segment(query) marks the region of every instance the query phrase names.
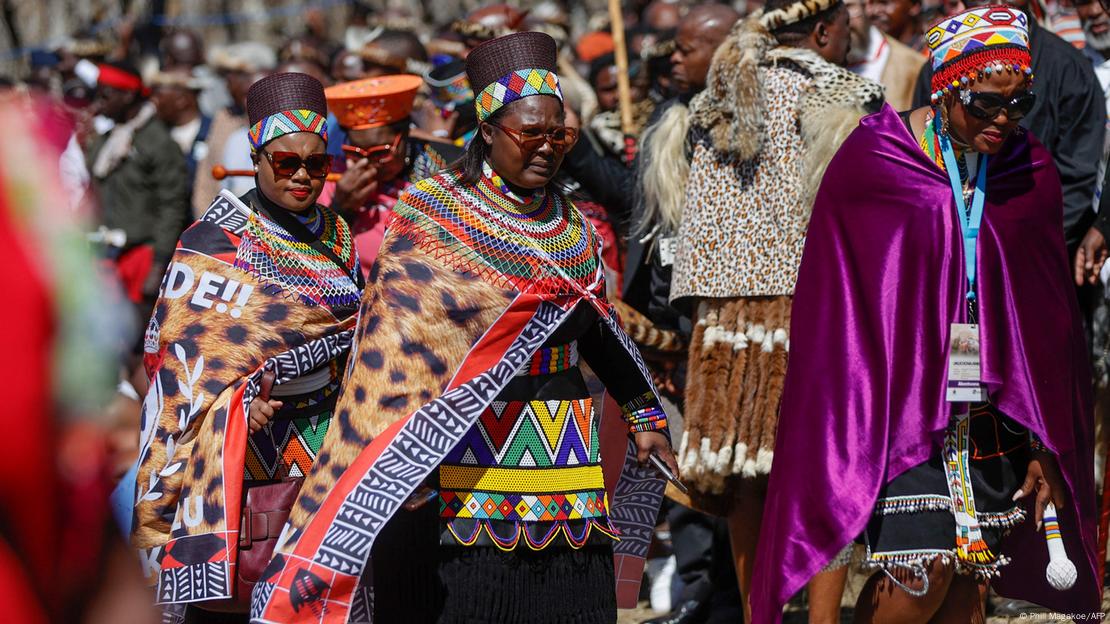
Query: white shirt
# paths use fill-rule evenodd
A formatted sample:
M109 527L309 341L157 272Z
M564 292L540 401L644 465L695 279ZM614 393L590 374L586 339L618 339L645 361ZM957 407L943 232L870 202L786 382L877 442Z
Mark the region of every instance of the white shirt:
M866 55L866 60L860 63L849 66L851 71L865 78L881 83L881 76L890 58L891 50L885 37L879 29L872 24L869 35L869 48Z
M200 130L202 117L198 116L191 121L179 126L174 127L170 129L170 134L175 143L179 146L183 154L188 156L191 152L193 148L193 144Z

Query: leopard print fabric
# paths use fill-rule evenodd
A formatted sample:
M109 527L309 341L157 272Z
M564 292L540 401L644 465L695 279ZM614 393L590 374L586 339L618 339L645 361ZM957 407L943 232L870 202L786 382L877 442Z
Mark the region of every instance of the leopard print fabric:
M671 299L694 296L712 298L783 295L792 294L802 253L809 212L802 197L803 154L805 149L799 123L800 101L813 84L810 78L790 63L760 69L766 100L766 142L758 156L747 161L725 156L703 141L695 147L687 189L687 203L681 226Z

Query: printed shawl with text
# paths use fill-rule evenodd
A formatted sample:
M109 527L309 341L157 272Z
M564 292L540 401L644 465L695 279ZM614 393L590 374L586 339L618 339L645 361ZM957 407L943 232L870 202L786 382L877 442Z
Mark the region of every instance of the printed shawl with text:
M145 342L146 364L152 383L143 406L141 448L132 543L141 552L148 581L157 584L157 603L173 605L231 597L234 582L247 435L246 409L258 393L263 372L274 372L277 384L287 383L343 356L349 349L354 323L351 304L359 294L352 277L358 269L350 234L342 220L328 209L320 208L325 224L320 239L350 265L341 269L224 190L199 221L184 233L167 272Z
M953 408L945 398L950 323L967 319L965 262L956 205L948 178L921 150L896 112L890 107L863 119L830 164L813 210L796 290L791 328L791 350L779 426L751 594L753 623L779 622L785 602L865 529L883 484L937 454ZM1063 612L1098 611L1100 582L1096 580L1091 375L1061 224L1061 185L1050 154L1028 133L1014 134L988 162L985 209L978 241L977 297L981 338L982 378L990 400L1003 414L1031 430L1057 456L1070 504L1058 511L1067 550L1078 569L1079 581L1068 591L1053 590L1044 576L1049 552L1031 520L1022 523L1002 543L1001 552L1011 559L991 585L1001 595L1029 600Z
M487 177L470 186L450 172L419 182L400 198L364 295L347 375L336 408L335 423L306 481L269 570L254 590L252 622L370 622L373 612L369 575L368 556L383 526L472 426L509 380L581 301L593 305L622 346L619 365L650 378L635 347L618 325L614 311L602 297L604 280L597 234L567 199L552 191L527 206L511 203ZM623 471L609 508L611 521L621 534L615 549L618 595L635 594L664 485L653 470L638 465L626 426L616 427Z

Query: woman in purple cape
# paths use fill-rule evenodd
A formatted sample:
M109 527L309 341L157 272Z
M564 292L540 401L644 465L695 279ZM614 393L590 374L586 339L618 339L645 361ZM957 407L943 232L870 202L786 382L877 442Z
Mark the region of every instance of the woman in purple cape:
M796 292L789 367L751 599L754 623L780 621L783 604L815 574L855 543L865 547L864 568L874 571L859 597L856 622L982 622L983 594L989 582L1002 595L1026 599L1063 612L1097 612L1101 585L1095 575L1091 378L1063 240L1061 186L1049 153L1017 123L1033 106L1026 14L997 6L970 10L941 22L926 34L934 69L933 105L901 115L889 108L863 119L828 168L812 214ZM1049 557L1041 522L1047 503L1057 506L1065 549L1079 572L1077 582L1066 591L1052 588L1044 572ZM971 364L964 384L950 372L950 357Z

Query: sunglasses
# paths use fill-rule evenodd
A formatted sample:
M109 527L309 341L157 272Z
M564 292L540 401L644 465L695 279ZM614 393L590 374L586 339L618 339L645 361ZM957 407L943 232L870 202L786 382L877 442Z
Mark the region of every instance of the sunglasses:
M348 157L354 160L367 159L373 164L380 165L386 164L392 161L400 144L401 136L399 133L395 138L392 143L378 145L368 148L363 148L351 145L343 145L341 149Z
M529 152L537 150L545 143L549 143L555 152L564 152L574 146L578 138L578 130L572 127L560 126L544 131L534 128L519 130L502 126L491 122L485 122L501 130L519 147L522 152Z
M282 151L271 152L262 150L276 175L283 177L292 177L303 167L310 178L325 178L331 170L331 156L325 153L312 154L302 159L297 153Z
M1008 99L1000 94L987 92L966 92L961 100L965 108L972 116L982 120L993 120L1004 109L1009 120L1016 121L1021 119L1030 112L1036 101L1034 93L1026 92Z

